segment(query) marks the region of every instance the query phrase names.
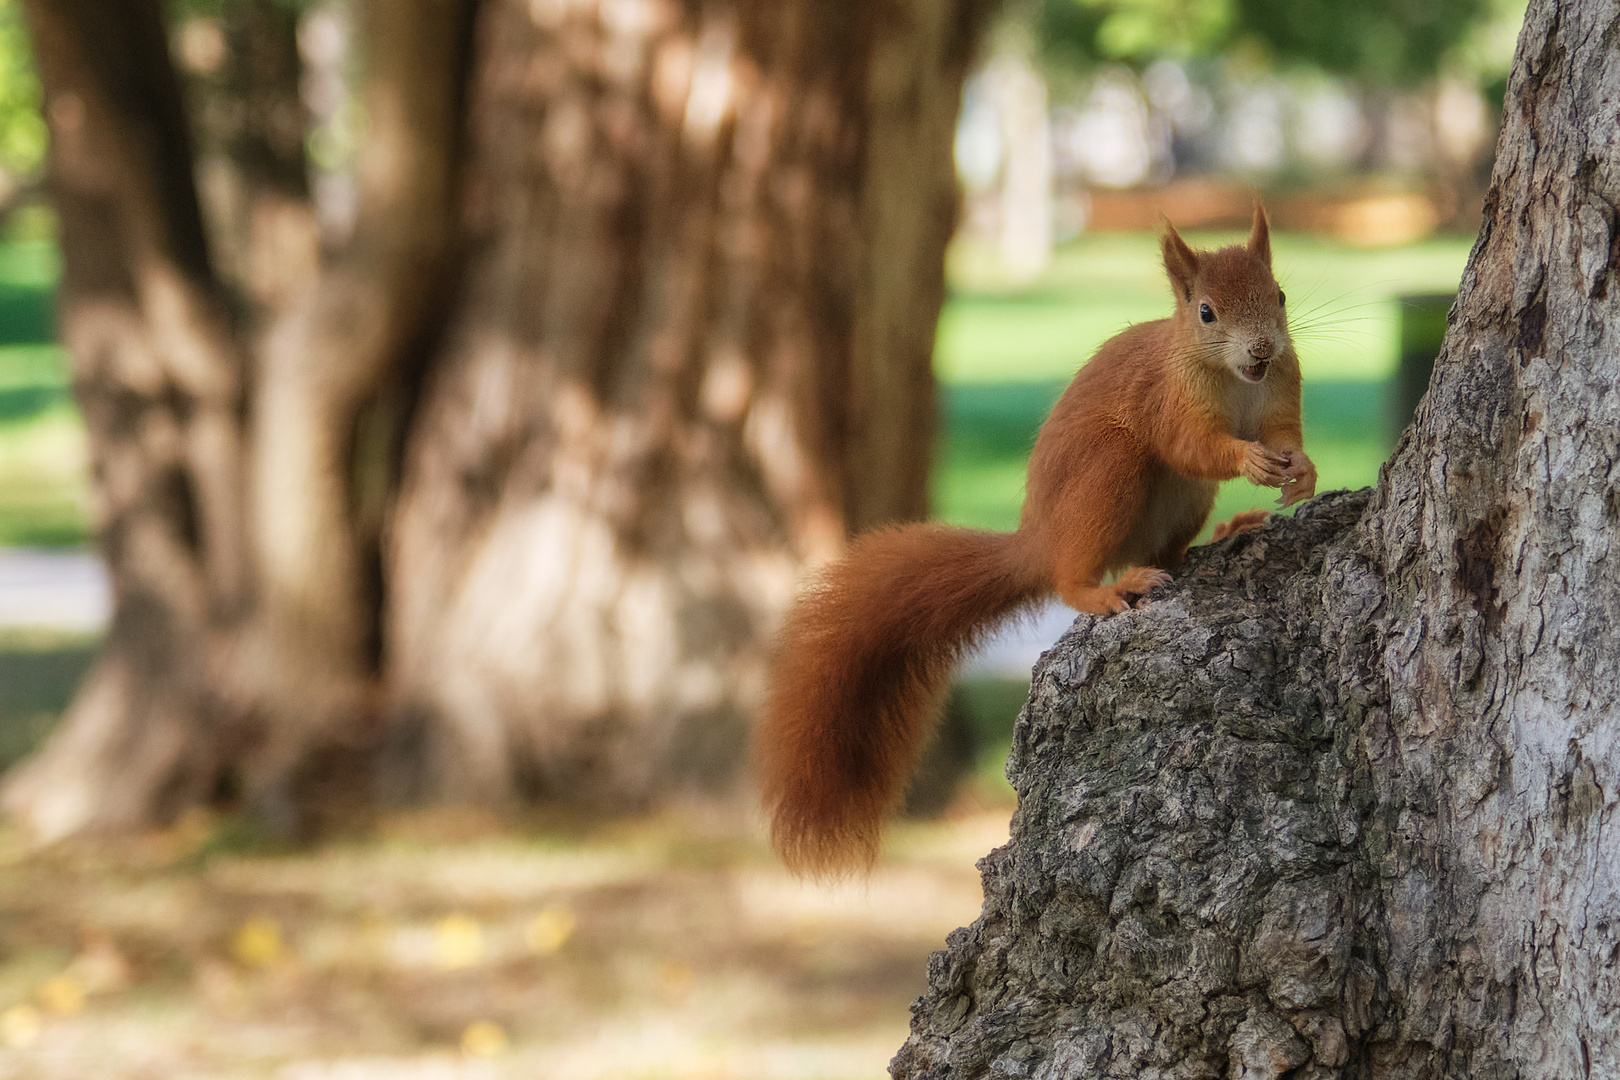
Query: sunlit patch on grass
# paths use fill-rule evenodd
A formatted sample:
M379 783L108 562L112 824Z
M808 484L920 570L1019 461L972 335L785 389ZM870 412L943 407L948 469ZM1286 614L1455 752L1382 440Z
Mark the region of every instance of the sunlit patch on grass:
M72 403L63 397L37 413L11 421L0 420L0 546L68 546L88 541L91 506L87 442L82 422Z
M39 1009L27 1002L10 1007L0 1014L0 1040L10 1049L25 1050L33 1046L40 1038L44 1025L44 1018Z
M29 1080L185 1075L290 1079L539 1076L552 1080L653 1080L723 1076L767 1080L876 1077L907 1034L909 1003L922 988L927 956L950 930L975 918L982 900L973 861L1006 835L1007 809L936 824L903 823L872 877L829 888L795 879L775 862L759 835L735 823L727 831L673 815L571 834L485 828L474 841L403 839L385 823L377 835L294 853L261 848L176 859L173 844L123 843L17 857L0 878L0 1010L13 1009L10 1038L46 1047ZM716 835L715 858L694 859L695 837ZM54 979L70 979L80 997L70 1008L65 987L47 990Z

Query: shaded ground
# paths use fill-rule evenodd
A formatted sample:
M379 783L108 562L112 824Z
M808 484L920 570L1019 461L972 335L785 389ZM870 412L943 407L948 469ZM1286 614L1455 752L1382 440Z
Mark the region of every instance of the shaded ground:
M830 888L805 885L782 873L753 833L687 816L583 832L560 828L520 830L461 812L389 821L373 836L298 854L246 849L230 823L198 818L138 843L25 856L11 836L0 863L0 1078L345 1077L748 1078L879 1077L906 1034L909 1004L923 988L925 959L951 929L975 918L981 900L974 860L1006 837L1007 809L980 809L939 824L899 826L889 856L868 881Z
M523 826L459 812L385 821L370 834L306 852L281 852L234 820L200 816L137 842L28 855L17 836L0 831L0 1079L244 1077L304 1080L453 1077L640 1078L877 1078L905 1037L909 1004L922 989L926 958L950 930L976 918L981 897L974 861L1004 839L1011 798L999 764L1028 682L980 679L958 690L983 756L949 821L897 826L888 858L869 881L832 889L803 885L783 873L753 831L721 821L676 817L588 830L555 823ZM0 768L32 749L47 732L94 653L91 639L57 633L12 631L0 636Z
M96 641L86 636L49 630L24 631L0 629L0 770L4 770L36 748L55 725L79 681L93 660Z

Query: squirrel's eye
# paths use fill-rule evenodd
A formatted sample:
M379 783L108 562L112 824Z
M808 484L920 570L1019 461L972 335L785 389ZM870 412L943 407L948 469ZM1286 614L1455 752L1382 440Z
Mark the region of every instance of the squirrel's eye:
M1200 306L1199 312L1201 320L1206 324L1213 323L1216 317L1209 304L1205 303Z
M1278 298L1279 306L1285 305L1286 301L1286 295L1283 290L1279 290Z

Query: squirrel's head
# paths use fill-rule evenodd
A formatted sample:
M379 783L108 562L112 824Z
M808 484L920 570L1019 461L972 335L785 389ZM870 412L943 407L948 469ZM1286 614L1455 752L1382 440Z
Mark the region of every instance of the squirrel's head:
M1248 383L1263 383L1273 361L1293 351L1287 325L1286 298L1272 274L1269 226L1263 207L1256 201L1251 234L1246 244L1200 253L1192 249L1166 220L1161 239L1164 263L1177 301L1174 318L1193 344L1193 354L1207 366L1229 369L1233 376Z

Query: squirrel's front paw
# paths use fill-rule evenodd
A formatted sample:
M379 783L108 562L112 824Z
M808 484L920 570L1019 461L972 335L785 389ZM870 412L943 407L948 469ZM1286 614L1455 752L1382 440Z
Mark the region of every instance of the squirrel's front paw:
M1284 454L1288 460L1284 470L1283 490L1277 503L1281 506L1287 506L1310 499L1315 495L1317 475L1314 465L1302 451L1289 451Z
M1251 442L1246 445L1242 471L1244 477L1257 485L1271 487L1281 487L1287 480L1286 470L1291 460L1287 454L1271 451L1259 442Z

